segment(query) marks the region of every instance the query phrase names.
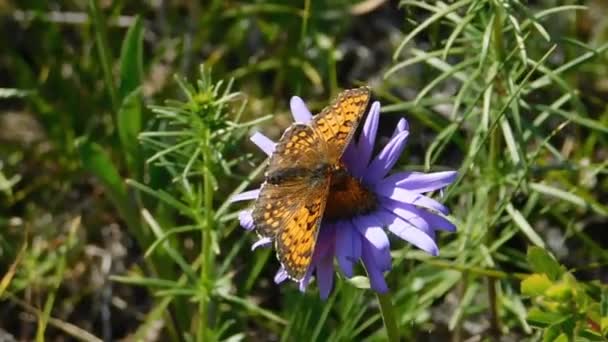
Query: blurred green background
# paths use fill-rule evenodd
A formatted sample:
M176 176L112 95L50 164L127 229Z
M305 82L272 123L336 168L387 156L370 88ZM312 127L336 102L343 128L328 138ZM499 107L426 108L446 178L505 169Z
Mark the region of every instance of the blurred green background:
M255 235L238 228L237 212L244 206L226 203L231 194L259 185L262 155L247 138L258 129L276 140L291 121L287 103L293 94L304 98L313 112L319 110L341 90L368 83L382 107L380 135L389 138L396 121L405 116L412 128L407 149L397 165L400 170L459 170L459 178L443 196L459 232L439 235L440 256L433 258L393 238L393 270L386 275L402 340L438 341L605 340L608 336L608 33L608 1L566 1L466 0L454 1L191 1L174 0L0 1L0 324L0 340L123 340L168 341L254 340L309 341L387 340L378 305L364 278L339 279L328 301L319 300L314 282L304 295L291 282L276 286L272 280L278 264L271 250L249 251Z

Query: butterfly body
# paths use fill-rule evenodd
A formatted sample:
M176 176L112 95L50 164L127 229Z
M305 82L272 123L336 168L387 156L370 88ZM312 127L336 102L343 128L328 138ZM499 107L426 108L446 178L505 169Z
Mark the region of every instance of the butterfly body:
M308 178L313 181L316 180L320 181L324 179L329 176L334 168L331 164L325 163L321 163L313 169L309 169L302 167L295 167L278 170L271 174L266 174L266 182L273 184L278 184L292 180Z
M335 101L315 116L310 124L296 123L287 129L277 144L275 150L271 156L259 197L254 205L253 218L256 231L260 236L274 239L278 257L290 278L299 280L303 278L311 263L318 233L326 208L331 208L333 204L328 204L328 199L341 191L331 191L343 188L342 193L352 193L352 189L344 188L351 180L343 177L344 168L340 160L364 113L370 98L369 88L363 87L342 92Z

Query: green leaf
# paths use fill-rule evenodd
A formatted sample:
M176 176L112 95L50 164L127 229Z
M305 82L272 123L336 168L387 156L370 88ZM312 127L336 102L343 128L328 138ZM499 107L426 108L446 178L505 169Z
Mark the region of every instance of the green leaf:
M475 298L479 291L479 283L472 282L467 288L454 313L450 319L449 324L449 328L452 332L456 326L461 320L464 314L466 309L470 308L472 302Z
M142 107L140 93L140 88L137 88L124 98L117 115L118 134L124 151L125 158L131 174L135 175L139 174L139 169L142 165L141 160L140 145L137 137L141 130L142 120Z
M599 333L593 330L589 329L584 329L578 332L578 337L577 341L595 341L604 342L608 339L605 337L601 337L603 336Z
M551 341L556 342L567 342L569 341L568 336L564 333L560 333L556 338L552 338Z
M564 272L563 268L560 265L545 249L539 247L533 246L528 249L527 255L527 259L533 271L537 273L543 273L547 275L550 279L554 281L559 279Z
M543 110L546 110L553 113L557 114L578 124L603 133L608 133L608 127L599 121L584 117L584 116L579 113L572 113L564 110L552 108L548 106L539 105L538 107Z
M109 47L106 23L107 21L100 10L96 0L89 0L88 3L89 13L94 31L95 39L95 43L98 53L101 66L103 71L104 81L109 94L113 109L116 109L118 105L118 97L114 81L112 75L112 52Z
M126 221L131 233L141 242L144 241L139 229L140 225L135 205L131 202L125 185L118 171L110 158L106 153L101 146L93 142L81 141L78 146L81 162L85 170L89 172L99 179L107 193L110 199L119 212L122 218Z
M542 273L542 274L537 273L529 276L521 282L521 292L526 295L533 296L540 296L545 294L545 292L552 284L551 280L548 278L546 274Z
M347 282L359 289L369 289L370 287L370 283L368 278L363 276L355 276L347 280Z
M562 190L552 186L540 183L530 183L530 188L535 191L542 194L557 198L557 199L566 201L571 203L582 208L587 208L588 206L584 199L570 192Z
M110 276L111 281L119 282L125 284L135 285L144 287L163 288L175 288L180 286L178 282L170 280L150 277L143 277L139 275L135 275L131 276Z
M283 318L275 314L273 311L267 310L255 304L255 301L228 294L220 293L219 294L222 298L232 303L240 305L246 309L251 314L259 315L274 322L282 325L286 325L287 321Z
M547 297L548 297L552 299L560 301L564 301L570 299L572 295L572 287L568 285L570 284L565 283L561 283L555 284L548 288L546 292Z
M86 170L98 178L103 185L111 199L118 206L126 206L127 191L122 179L110 158L105 152L101 146L93 142L87 142L89 141L80 143L79 148L80 158L84 168Z
M462 7L467 5L472 1L468 0L462 0L442 9L438 8L435 9L435 13L415 28L405 37L397 48L393 55L393 60L397 60L403 49L407 44L412 39L426 28L438 21L442 18ZM403 1L401 5L406 5L417 1Z
M136 17L135 21L128 31L123 41L121 49L120 65L119 95L121 100L130 95L134 90L140 86L143 78L143 28L141 19Z
M168 241L164 240L161 244L167 255L174 263L178 265L183 272L190 277L191 281L192 280L196 279L196 275L193 269L180 252L180 251L171 246ZM157 239L161 239L164 234L164 230L157 221L153 217L148 210L142 208L142 215L144 220L148 226L153 232Z
M560 323L568 319L568 316L560 313L550 312L546 312L541 310L537 308L531 308L528 314L527 320L531 324L535 326L544 327Z
M541 248L545 246L543 239L539 236L519 210L513 207L513 206L510 202L506 207L507 212L515 223L518 228L527 236L529 240L537 246Z
M546 328L544 332L543 333L543 342L552 342L557 339L557 337L561 334L561 330L559 324L555 324Z

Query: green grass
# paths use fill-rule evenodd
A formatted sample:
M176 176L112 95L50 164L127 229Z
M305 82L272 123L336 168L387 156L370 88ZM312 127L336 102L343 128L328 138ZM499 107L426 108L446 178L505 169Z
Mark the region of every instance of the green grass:
M515 340L605 340L608 336L607 240L608 206L608 22L604 2L463 0L457 1L389 1L361 13L361 2L333 1L212 1L201 5L185 1L139 2L89 0L85 2L25 1L0 4L2 26L12 37L0 43L0 169L0 331L23 340L154 338L171 341L252 340L382 341L387 339L463 341L474 336L493 341L505 335ZM397 239L391 239L393 270L386 275L392 293L377 300L361 268L352 280L339 276L329 300L320 300L314 282L303 295L291 281L275 286L273 276L278 264L271 249L249 250L256 237L239 227L237 216L243 205L229 203L230 196L258 185L262 179L264 157L247 138L256 130L277 139L290 122L289 96L301 95L316 112L341 90L368 83L382 106L380 135L390 136L394 122L405 116L411 128L407 149L396 167L401 170L459 170L458 179L442 196L459 231L438 234L439 256L434 258Z

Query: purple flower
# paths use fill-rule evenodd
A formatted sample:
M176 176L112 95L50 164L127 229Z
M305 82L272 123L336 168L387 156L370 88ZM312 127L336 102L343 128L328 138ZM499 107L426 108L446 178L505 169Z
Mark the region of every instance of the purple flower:
M439 202L422 194L442 189L454 181L457 175L455 171L437 172L433 173L407 172L388 174L399 158L405 146L409 133L408 123L403 118L398 124L391 139L378 155L372 158L378 127L380 102L373 102L358 140L353 139L343 155L342 160L351 176L360 181L363 186L375 195L375 210L365 214L343 219L322 222L311 264L306 275L300 282L300 289L304 292L314 272L317 281L321 297L327 298L334 284L334 257L345 277L352 278L354 265L361 260L367 272L372 289L381 293L388 291L383 273L391 269L391 261L389 241L386 230L432 255L438 255L438 248L435 242L435 230L455 231L456 227L443 216L448 214L448 209ZM301 98L294 96L290 102L291 111L296 122L309 123L312 119L312 115ZM269 156L274 152L275 143L261 133L255 133L250 139ZM250 209L239 213L240 224L247 230L252 230L254 226ZM251 200L256 199L259 193L259 189L241 193L233 197L231 201ZM288 278L285 269L281 266L275 277L275 282L279 283ZM252 249L262 246L269 245L272 241L268 238L262 238L253 245Z

